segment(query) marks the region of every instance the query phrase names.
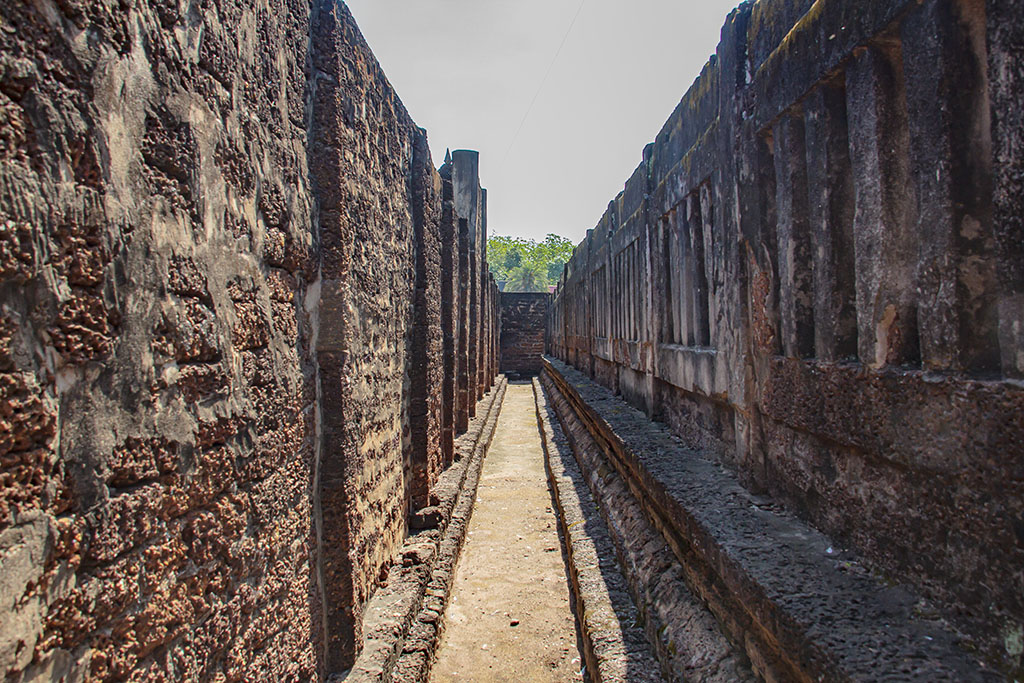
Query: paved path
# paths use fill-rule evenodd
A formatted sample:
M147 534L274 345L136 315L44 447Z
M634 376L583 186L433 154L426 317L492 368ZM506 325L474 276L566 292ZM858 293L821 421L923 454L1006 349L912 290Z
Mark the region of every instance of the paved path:
M544 682L583 681L574 620L570 605L570 595L544 468L544 455L539 435L532 387L528 384L509 384L493 441L485 461L467 538L458 564L446 616L446 627L430 677L436 683L455 681L533 681Z

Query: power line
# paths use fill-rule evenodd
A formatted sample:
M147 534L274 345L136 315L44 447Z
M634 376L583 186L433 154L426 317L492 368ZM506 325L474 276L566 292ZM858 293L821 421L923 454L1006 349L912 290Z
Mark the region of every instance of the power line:
M581 12L586 0L581 1L568 27L554 56L549 64L545 73L523 117L518 127L502 160L502 165L506 161L519 135L551 72L553 67L559 56Z

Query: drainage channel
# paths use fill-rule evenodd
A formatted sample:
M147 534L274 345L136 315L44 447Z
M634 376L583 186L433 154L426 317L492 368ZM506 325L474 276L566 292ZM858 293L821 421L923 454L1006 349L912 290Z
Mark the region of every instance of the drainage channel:
M586 674L579 649L571 596L545 469L545 454L539 431L533 387L528 383L509 383L493 440L484 463L467 535L455 573L444 619L444 630L431 671L431 680L437 683L453 681L583 681Z
M432 673L432 681L574 681L650 683L681 680L714 683L761 680L994 680L998 677L964 652L943 622L912 611L920 602L911 594L897 591L857 568L855 558L833 560L830 540L789 514L767 509L724 469L677 442L660 427L578 373L551 360L539 381L509 385L492 444L484 464L464 550L455 572L444 621L446 628Z

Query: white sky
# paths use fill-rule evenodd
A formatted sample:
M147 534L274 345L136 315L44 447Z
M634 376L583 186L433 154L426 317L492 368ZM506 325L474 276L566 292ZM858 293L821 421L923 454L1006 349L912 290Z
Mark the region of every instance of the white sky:
M580 0L348 0L348 5L388 77L419 127L426 127L436 166L442 163L446 148L479 150L481 157L481 182L488 190L488 232L539 239L551 231L577 242L593 227L640 161L643 147L654 137L716 47L725 17L739 0L586 0L519 134L515 134L580 5Z

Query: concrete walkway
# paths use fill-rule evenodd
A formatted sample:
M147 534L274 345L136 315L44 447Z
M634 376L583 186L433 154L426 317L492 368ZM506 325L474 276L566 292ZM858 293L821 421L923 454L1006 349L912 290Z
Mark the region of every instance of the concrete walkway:
M580 656L565 569L544 468L544 453L538 430L533 391L530 384L509 384L493 441L485 461L468 535L457 567L446 615L446 627L430 677L436 683L451 681L582 681Z

